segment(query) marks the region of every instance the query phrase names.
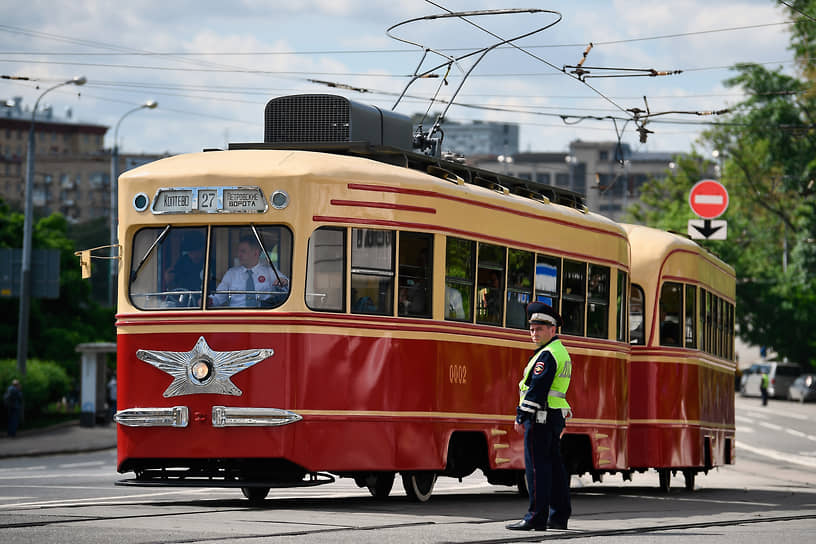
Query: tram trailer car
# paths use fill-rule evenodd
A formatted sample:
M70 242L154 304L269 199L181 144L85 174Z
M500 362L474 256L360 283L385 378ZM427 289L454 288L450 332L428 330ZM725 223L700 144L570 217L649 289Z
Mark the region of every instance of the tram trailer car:
M661 489L669 490L672 474L682 472L686 489L693 489L696 474L735 461L734 378L736 367L734 348L735 275L733 268L684 236L636 225L624 225L632 247L630 317L631 362L629 375L630 391L628 459L633 470L657 469Z
M118 471L136 473L121 485L186 485L237 487L251 500L263 500L270 487L316 485L349 476L377 497L387 496L398 473L409 496L422 502L430 497L437 476L465 477L479 468L491 483L524 486L522 435L513 431L519 377L532 351L524 309L534 299L551 302L565 318L561 335L572 356L574 373L567 398L574 410L562 442L569 472L600 474L629 470L629 348L627 318L630 244L622 226L588 211L577 194L411 152L411 123L405 118L332 95L300 95L275 99L266 106L265 142L167 158L132 170L119 177L119 237L122 242L118 291ZM225 285L223 275L248 257L254 252L266 271L245 288ZM179 279L194 270L191 284Z

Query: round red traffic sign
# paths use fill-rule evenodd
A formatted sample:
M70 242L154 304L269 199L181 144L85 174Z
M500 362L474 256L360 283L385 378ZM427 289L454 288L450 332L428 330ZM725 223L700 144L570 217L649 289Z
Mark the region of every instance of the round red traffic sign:
M689 203L694 213L704 219L712 219L717 217L724 213L728 206L729 202L728 192L722 184L717 181L708 179L700 181L694 185L689 194Z

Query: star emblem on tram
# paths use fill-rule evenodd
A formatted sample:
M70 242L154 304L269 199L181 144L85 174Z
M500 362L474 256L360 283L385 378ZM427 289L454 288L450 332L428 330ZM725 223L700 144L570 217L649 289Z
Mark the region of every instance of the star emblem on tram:
M229 379L234 375L274 355L274 349L253 349L234 351L215 351L211 349L202 335L190 351L180 352L139 349L136 354L138 358L175 378L162 395L166 398L192 394L219 394L240 396L244 393Z

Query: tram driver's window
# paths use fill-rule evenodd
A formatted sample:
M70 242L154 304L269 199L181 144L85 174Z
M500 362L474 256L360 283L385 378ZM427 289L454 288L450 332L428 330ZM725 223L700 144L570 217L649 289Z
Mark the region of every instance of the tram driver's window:
M207 284L207 308L271 308L279 306L288 298L291 278L292 234L288 228L280 226L221 226L212 228L209 258L209 276Z
M200 309L202 300L205 255L206 251L207 227L168 227L140 229L134 236L129 291L131 301L137 308L147 310L174 309Z
M406 317L431 317L432 244L433 237L427 234L408 232L399 232L399 268L398 315Z
M351 313L382 315L394 315L393 309L394 291L394 231L353 228L351 234Z
M660 346L682 347L681 330L683 306L683 284L672 282L667 282L662 285L660 296L659 308Z

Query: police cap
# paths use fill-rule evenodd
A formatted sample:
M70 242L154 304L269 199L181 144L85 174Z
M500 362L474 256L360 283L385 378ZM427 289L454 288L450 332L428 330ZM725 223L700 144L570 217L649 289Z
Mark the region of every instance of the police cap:
M532 302L527 307L527 316L530 323L553 325L560 327L562 323L561 316L550 306L542 302Z

